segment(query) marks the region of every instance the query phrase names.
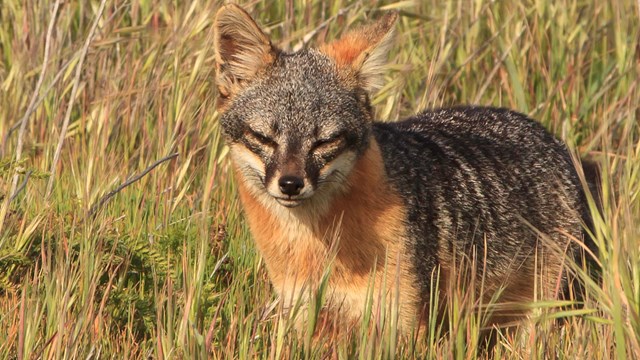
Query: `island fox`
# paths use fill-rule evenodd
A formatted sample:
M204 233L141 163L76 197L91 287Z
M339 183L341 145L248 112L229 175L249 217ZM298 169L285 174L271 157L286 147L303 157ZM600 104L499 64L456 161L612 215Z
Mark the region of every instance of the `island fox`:
M527 116L505 109L468 106L425 111L398 123L375 122L369 95L378 88L397 14L388 12L377 21L344 34L339 40L289 53L276 47L249 15L237 5L225 5L216 14L214 46L220 122L230 153L244 213L275 290L288 305L304 296L304 289L318 286L325 268L330 267L327 283L327 307L346 321L356 321L363 313L370 290L377 305L382 297L396 301L401 326L415 327L435 296L445 303L446 285L452 283L463 262L478 260L476 294L502 304L523 304L538 299L559 298L568 284L565 262L577 258L588 212L585 196L571 157L564 144ZM494 312L489 323L499 325L527 316L526 306Z

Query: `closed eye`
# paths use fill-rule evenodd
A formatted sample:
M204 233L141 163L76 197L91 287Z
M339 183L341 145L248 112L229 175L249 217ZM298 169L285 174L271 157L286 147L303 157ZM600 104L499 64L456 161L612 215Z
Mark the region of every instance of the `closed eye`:
M272 148L277 148L278 145L276 141L269 137L258 132L249 129L249 130L246 131L245 135L247 139L253 143L258 143L262 145L268 146Z
M314 143L311 150L313 152L322 152L335 151L339 149L343 145L344 139L341 133L328 138L319 140Z

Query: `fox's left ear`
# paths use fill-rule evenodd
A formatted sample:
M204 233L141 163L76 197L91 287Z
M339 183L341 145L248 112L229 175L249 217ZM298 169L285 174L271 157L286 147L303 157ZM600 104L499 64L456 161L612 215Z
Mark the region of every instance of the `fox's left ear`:
M380 88L382 84L383 67L387 62L387 54L393 39L395 24L398 17L398 12L389 12L376 21L349 32L339 39L323 45L318 49L334 60L341 70L346 71L347 75L356 80L359 86L370 92L374 91Z
M216 82L219 92L219 108L227 100L239 92L256 74L274 61L276 57L275 50L270 40L246 11L234 4L229 4L224 6L217 12L214 23L214 51L216 63Z

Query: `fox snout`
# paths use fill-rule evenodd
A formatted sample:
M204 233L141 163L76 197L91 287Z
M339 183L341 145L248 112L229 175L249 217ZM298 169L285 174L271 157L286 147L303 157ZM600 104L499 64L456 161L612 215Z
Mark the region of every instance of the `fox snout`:
M294 175L283 175L276 180L278 190L275 195L272 191L268 192L282 205L288 207L294 207L299 205L303 200L308 198L313 194L313 190L309 189L303 193L305 189L305 179L302 177Z
M277 190L272 188L272 195L278 198L283 197L287 197L291 198L296 197L302 194L304 189L305 194L310 190L304 188L309 186L310 181L306 179L303 168L300 164L302 159L297 159L293 156L281 156L287 160L283 161L285 165L280 167L277 166L273 174L269 174L274 176L273 182L277 182Z
M300 194L300 190L304 187L304 180L300 177L289 175L285 175L279 179L278 183L281 193L290 196L296 196Z
M313 195L314 191L313 181L306 175L301 167L288 164L280 169L276 167L270 172L268 168L265 178L265 186L268 193L282 205L288 207L294 207L299 205L304 200L309 198Z

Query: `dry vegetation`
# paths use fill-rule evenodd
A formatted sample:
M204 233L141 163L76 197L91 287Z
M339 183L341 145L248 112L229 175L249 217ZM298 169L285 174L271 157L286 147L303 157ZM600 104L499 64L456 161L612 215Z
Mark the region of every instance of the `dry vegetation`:
M419 357L475 358L480 322L462 298L449 320L451 331L439 335L436 324L427 336L418 340L397 337L391 322L368 322L350 339L294 337L287 320L281 317L273 294L242 217L215 111L211 25L219 1L118 0L92 1L0 0L0 358L251 358L316 357L361 358ZM633 0L595 1L378 1L266 0L244 4L286 48L293 49L334 37L353 24L374 16L379 9L399 9L397 45L392 52L386 85L374 99L379 118L391 121L424 108L464 103L507 106L531 115L571 145L579 155L594 159L603 167L603 216L596 216L596 236L603 268L603 284L590 283L586 306L575 311L560 310L555 303L537 303L530 325L500 339L495 358L639 358L640 348L640 3ZM166 160L140 178L132 179L160 159ZM566 316L564 326L557 326L554 317Z

